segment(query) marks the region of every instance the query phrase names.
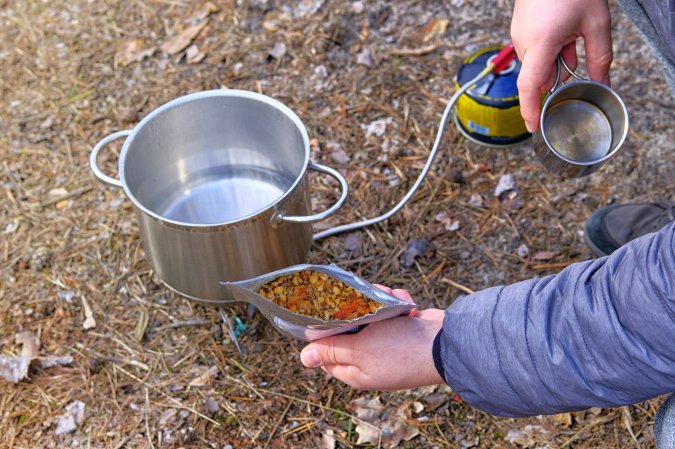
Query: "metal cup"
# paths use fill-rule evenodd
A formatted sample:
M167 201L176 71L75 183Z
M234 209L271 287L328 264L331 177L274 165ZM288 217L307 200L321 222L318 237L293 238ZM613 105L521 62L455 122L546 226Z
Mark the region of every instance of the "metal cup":
M626 106L617 93L606 85L582 78L569 68L560 55L557 62L557 76L553 87L549 92L541 113L540 124L540 132L535 134L534 143L535 152L541 163L551 171L565 177L582 177L593 173L605 162L617 153L627 136L629 121ZM560 83L561 64L576 80L566 83Z

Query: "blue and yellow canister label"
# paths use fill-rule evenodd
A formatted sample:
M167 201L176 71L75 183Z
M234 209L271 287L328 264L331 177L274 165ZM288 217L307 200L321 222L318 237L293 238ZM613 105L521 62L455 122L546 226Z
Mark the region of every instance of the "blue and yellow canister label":
M511 67L499 74L489 74L459 98L455 107L455 120L461 132L470 139L478 143L490 146L509 146L520 142L530 137L520 113L519 100L517 88L517 79L521 65L517 58ZM501 46L483 48L470 56L465 60L458 73L456 85L457 89L473 79L485 68L489 58L501 51Z

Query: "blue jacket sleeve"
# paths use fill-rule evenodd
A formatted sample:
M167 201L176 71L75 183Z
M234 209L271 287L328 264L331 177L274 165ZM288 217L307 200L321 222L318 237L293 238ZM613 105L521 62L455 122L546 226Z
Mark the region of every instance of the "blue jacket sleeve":
M443 327L435 343L435 358L445 381L471 405L496 415L507 416L522 416L557 413L596 406L607 407L630 404L675 391L675 222L656 233L636 239L605 258L573 264L558 274L485 290L459 299L446 310Z

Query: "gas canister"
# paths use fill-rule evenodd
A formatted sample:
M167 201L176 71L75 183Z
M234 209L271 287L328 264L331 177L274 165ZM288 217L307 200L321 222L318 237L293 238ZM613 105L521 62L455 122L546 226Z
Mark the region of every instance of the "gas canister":
M455 109L454 120L461 133L470 140L482 145L493 147L508 147L524 141L530 137L520 113L517 80L521 65L516 57L505 69L498 73L492 73L485 77L458 99ZM456 83L457 90L471 80L485 68L487 63L499 53L503 46L494 46L481 49L466 58L459 70Z

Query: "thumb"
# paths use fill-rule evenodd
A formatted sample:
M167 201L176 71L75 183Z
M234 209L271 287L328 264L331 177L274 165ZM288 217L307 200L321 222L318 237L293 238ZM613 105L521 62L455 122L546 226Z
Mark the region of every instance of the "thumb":
M311 344L304 348L301 352L300 357L301 363L305 366L310 368L315 367L322 365L321 356L318 349L319 345Z
M521 114L525 122L528 131L533 132L539 127L541 95L543 89L546 85L548 79L555 62L559 49L544 45L540 45L529 48L523 56L521 69L518 77L517 84L519 94Z
M307 367L315 367L329 365L349 364L351 357L352 351L345 347L340 345L341 336L335 336L322 339L320 343L311 343L301 350L300 359L303 365Z

